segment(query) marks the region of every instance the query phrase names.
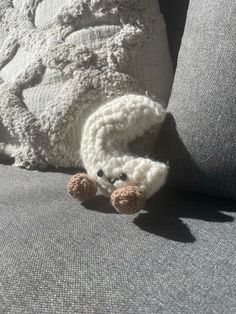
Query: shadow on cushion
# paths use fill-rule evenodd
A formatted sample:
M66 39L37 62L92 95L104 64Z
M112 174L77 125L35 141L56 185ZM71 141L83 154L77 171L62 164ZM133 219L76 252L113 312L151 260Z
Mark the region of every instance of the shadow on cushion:
M167 33L169 44L172 61L174 70L176 69L178 55L184 30L186 18L189 2L189 0L159 0L161 10L166 22Z
M236 211L236 201L210 197L196 193L190 193L164 188L146 203L146 207L147 213L142 213L134 219L134 223L143 230L168 239L180 242L195 242L196 240L188 227L180 218L188 218L201 220L205 221L222 223L231 222L234 220L231 216L221 211L232 212Z

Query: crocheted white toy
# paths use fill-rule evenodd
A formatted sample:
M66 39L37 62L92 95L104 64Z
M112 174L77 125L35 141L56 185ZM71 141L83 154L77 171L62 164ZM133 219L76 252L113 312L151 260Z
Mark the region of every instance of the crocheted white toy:
M87 172L73 177L69 184L68 189L73 196L81 200L87 200L96 194L97 187L106 196L111 195L113 204L119 211L132 213L141 208L145 199L157 191L165 182L167 169L165 165L147 158L137 156L132 149L136 140L142 145L142 137L148 135L155 141L157 130L164 118L165 112L153 95L157 95L161 103L166 103L170 90L172 78L170 59L168 53L164 23L156 0L71 0L66 2L62 0L0 0L0 37L4 37L0 45L0 121L9 134L10 140L0 140L0 150L15 158L15 166L29 168L41 168L50 165L57 167L73 167L84 166ZM159 45L164 48L158 50Z
M147 158L138 157L130 154L129 144L138 137L142 137L147 131L161 124L165 116L165 111L159 104L154 102L147 97L132 94L117 98L101 107L87 119L82 133L81 142L81 156L88 175L80 174L73 176L69 183L68 188L69 193L74 197L82 201L86 201L95 196L96 192L96 186L98 186L101 192L106 195L111 195L111 199L114 206L118 211L132 214L141 209L144 205L145 199L150 197L164 185L167 174L167 165Z

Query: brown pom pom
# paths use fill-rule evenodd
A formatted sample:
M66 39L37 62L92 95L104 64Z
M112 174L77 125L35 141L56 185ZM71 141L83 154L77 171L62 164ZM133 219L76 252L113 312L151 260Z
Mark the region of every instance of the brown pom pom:
M143 190L139 187L137 186L128 185L126 186L118 189L113 192L111 196L111 200L112 204L116 209L118 212L126 214L134 214L144 208L145 202L145 194Z
M72 176L68 184L67 190L70 195L74 198L82 202L87 201L95 197L97 190L96 182L94 178L91 177L85 173L79 173L73 176Z

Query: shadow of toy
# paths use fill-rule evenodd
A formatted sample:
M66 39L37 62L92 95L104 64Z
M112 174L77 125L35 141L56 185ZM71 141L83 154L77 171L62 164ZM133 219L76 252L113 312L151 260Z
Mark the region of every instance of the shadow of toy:
M234 221L233 217L222 212L234 212L236 209L236 202L229 200L215 197L211 197L200 194L182 191L191 189L192 179L194 177L203 175L193 162L190 155L178 136L174 119L171 114L168 114L160 133L158 140L156 153L154 159L170 163L170 170L167 185L172 186L178 186L178 179L181 183L182 192L166 187L146 202L145 212L139 213L134 219L134 224L144 231L175 241L189 243L194 243L196 239L182 219L186 218L199 219L204 221L225 223ZM83 203L84 208L91 210L108 214L118 214L108 199L100 195L89 201ZM84 172L84 169L66 169L49 167L40 171L47 172L58 172L72 175L78 172ZM174 151L177 156L181 156L181 158L175 158ZM14 160L5 160L7 164ZM184 160L184 171L183 164L182 160ZM172 151L169 150L171 145ZM165 141L168 137L168 142Z
M105 197L102 195L97 195L95 198L85 202L83 202L83 207L87 208L86 209L98 212L109 214L119 214L112 205L109 199Z
M134 223L141 229L147 232L175 241L179 242L192 243L196 241L196 239L187 225L183 222L181 218L189 218L212 222L224 223L234 221L233 217L222 212L232 212L236 211L236 202L226 199L209 197L201 194L179 191L167 188L164 188L152 198L147 201L146 206L147 213L141 213L134 219Z
M184 242L193 242L196 240L188 227L180 218L187 218L198 219L211 222L231 222L235 219L221 211L231 212L236 211L236 202L231 200L210 196L206 196L203 194L193 193L189 190L201 190L201 186L196 183L195 178L201 178L202 182L205 178L205 188L208 186L207 177L195 164L186 148L179 137L176 127L175 121L172 115L168 113L159 135L155 155L155 159L169 164L170 168L167 184L170 188L166 187L149 200L147 201L146 206L147 213L141 213L133 222L143 230L175 241ZM172 189L172 187L178 187L182 189L182 192Z

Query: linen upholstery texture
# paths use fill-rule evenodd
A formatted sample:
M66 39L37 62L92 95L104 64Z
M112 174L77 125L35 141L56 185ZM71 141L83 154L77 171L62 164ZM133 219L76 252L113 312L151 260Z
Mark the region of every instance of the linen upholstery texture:
M160 9L164 16L166 22L168 39L170 50L173 66L174 70L176 69L177 63L178 54L181 43L182 37L184 30L186 18L187 11L189 3L189 0L160 0Z
M235 272L236 228L234 220L235 216L235 202L192 194L180 194L176 192L163 190L159 195L147 204L146 210L134 216L117 215L103 200L98 199L93 203L81 205L71 200L65 191L65 185L70 175L48 171L47 172L29 171L8 166L0 166L0 247L0 313L7 313L118 313L148 313L235 313L236 307Z
M159 138L157 152L158 157L164 160L168 160L170 165L169 184L176 187L232 198L236 198L236 97L236 42L235 38L236 28L236 2L232 0L226 2L222 0L216 1L203 0L203 1L192 0L190 2L185 29L179 54L177 69L168 109L169 113Z
M0 308L0 313L112 313L148 313L177 313L236 313L235 248L235 202L233 201L164 189L154 198L148 202L146 210L133 217L113 214L112 210L100 197L93 203L81 205L71 200L65 191L66 184L73 171L69 174L50 172L28 171L7 166L0 166Z

